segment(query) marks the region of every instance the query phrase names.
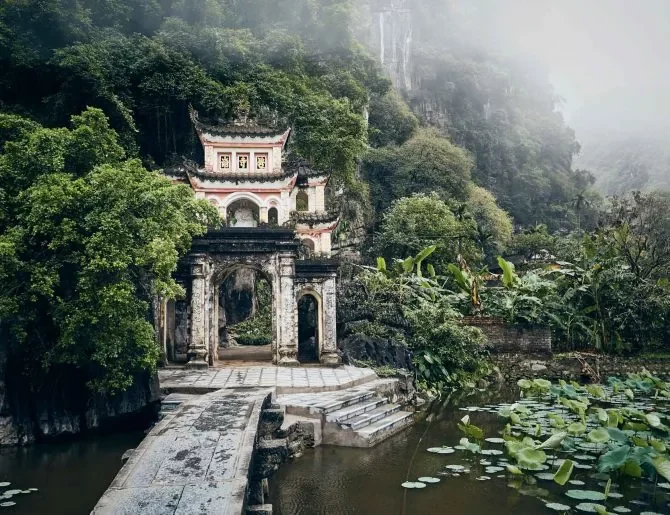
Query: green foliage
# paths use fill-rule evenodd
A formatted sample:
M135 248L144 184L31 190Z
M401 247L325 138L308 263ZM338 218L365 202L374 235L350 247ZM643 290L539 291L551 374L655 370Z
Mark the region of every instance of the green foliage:
M375 239L373 252L389 260L419 253L425 248L435 246L435 251L425 260L437 269L446 269L447 265L456 260L459 254L477 260L479 254L471 238L474 232L474 223L469 221L459 222L454 215L448 205L434 193L429 195L418 194L395 201L390 209L385 213L379 233Z
M392 269L365 267L340 288L338 299L338 312L345 327L345 334L360 334L370 337L390 338L400 343L405 343L412 352L419 387L440 390L447 386L457 386L470 383L472 378L486 370L484 345L485 338L479 329L464 326L459 323L459 315L450 305L446 291L440 285L437 278L423 276L418 265L424 258L432 257L430 248L400 263Z
M255 286L255 292L258 305L257 311L249 318L239 323L228 327L229 334L233 336L236 342L240 345L249 345L254 346L271 344L273 335L272 326L272 292L269 283L265 280L257 280Z
M72 129L50 129L28 124L16 139L8 141L0 158L0 199L0 279L5 287L0 294L1 329L14 357L22 363L28 383L38 384L44 370L59 366L72 366L84 371L96 390L114 392L128 388L136 371L153 369L159 356L152 324L152 305L157 295L173 298L184 293L172 277L179 257L187 251L193 236L200 234L218 218L215 211L204 202L195 200L189 188L172 184L167 180L143 168L139 160L126 160L115 133L100 110L88 109L79 116L72 117Z
M401 146L370 150L364 158L364 167L367 177L371 184L373 202L377 211L382 213L394 200L417 193L436 193L442 200L453 199L466 200L470 184L471 170L473 165L471 156L445 138L439 137L434 131L422 130Z
M482 251L486 255L493 255L504 251L512 238L513 228L513 224L509 215L497 205L495 197L488 191L478 186L473 185L470 189L469 193L469 197L466 203L469 212L475 220L477 227L477 235L476 237Z

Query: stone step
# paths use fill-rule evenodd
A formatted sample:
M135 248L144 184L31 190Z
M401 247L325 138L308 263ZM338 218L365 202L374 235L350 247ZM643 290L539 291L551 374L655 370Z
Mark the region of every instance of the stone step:
M360 415L375 409L387 402L386 399L378 397L373 397L368 400L354 404L332 412L326 415L326 422L338 422L342 423Z
M366 442L368 447L374 446L381 441L400 431L407 426L413 424L413 413L404 411L397 411L379 420L354 432L358 435Z
M401 406L400 404L383 404L375 409L350 419L343 422L338 421L344 426L349 427L353 430L358 430L383 419L395 413L400 410Z
M315 406L318 410L327 415L346 407L361 403L370 399L376 395L374 391L363 390L355 393L342 395L334 401L321 405Z

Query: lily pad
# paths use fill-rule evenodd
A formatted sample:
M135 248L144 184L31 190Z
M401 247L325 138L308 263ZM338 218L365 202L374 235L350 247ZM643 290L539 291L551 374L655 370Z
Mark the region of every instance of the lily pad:
M547 503L545 506L549 509L557 511L564 512L570 510L570 506L559 503Z
M455 449L451 447L433 447L427 449L428 452L440 454L451 454L455 452Z
M578 490L575 489L564 492L569 497L579 500L598 501L605 500L606 498L605 494L602 492L591 490Z
M633 511L628 508L623 506L618 506L613 508L613 511L619 513L630 513Z
M409 489L418 489L425 488L427 484L420 482L405 482L400 485L403 487Z
M5 502L0 502L0 507L10 507L16 505L16 502L12 501L3 501Z
M418 480L420 482L432 484L432 483L436 483L440 482L440 479L435 477L430 477L426 476L424 477L419 477Z
M0 482L0 487L6 487L11 485L11 483L9 482Z
M574 507L580 511L592 513L599 513L599 509L601 510L600 513L606 513L606 507L599 504L589 503L581 503Z
M488 437L490 438L486 438L485 441L490 443L497 444L504 444L505 440L503 438L493 437Z

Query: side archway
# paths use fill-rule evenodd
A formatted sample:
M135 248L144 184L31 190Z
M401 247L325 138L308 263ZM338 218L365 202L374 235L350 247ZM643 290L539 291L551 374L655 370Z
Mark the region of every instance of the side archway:
M321 343L321 336L323 333L323 326L322 303L320 297L316 292L310 291L305 291L298 297L298 359L299 363L319 362Z

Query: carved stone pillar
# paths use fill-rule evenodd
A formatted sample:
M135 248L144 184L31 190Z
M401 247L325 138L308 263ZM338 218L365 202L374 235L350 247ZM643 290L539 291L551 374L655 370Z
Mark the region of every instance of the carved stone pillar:
M323 365L332 366L337 366L341 364L341 359L337 351L336 311L336 276L334 275L324 280L322 291L323 327L320 361Z
M298 366L297 353L297 305L295 293L295 256L292 254L283 254L279 256L279 296L277 304L278 342L278 352L279 356L278 365L287 366Z
M186 366L189 368L208 368L208 352L206 344L205 311L206 311L205 292L205 264L202 260L198 260L191 265L191 332L189 344L187 352L188 362Z

